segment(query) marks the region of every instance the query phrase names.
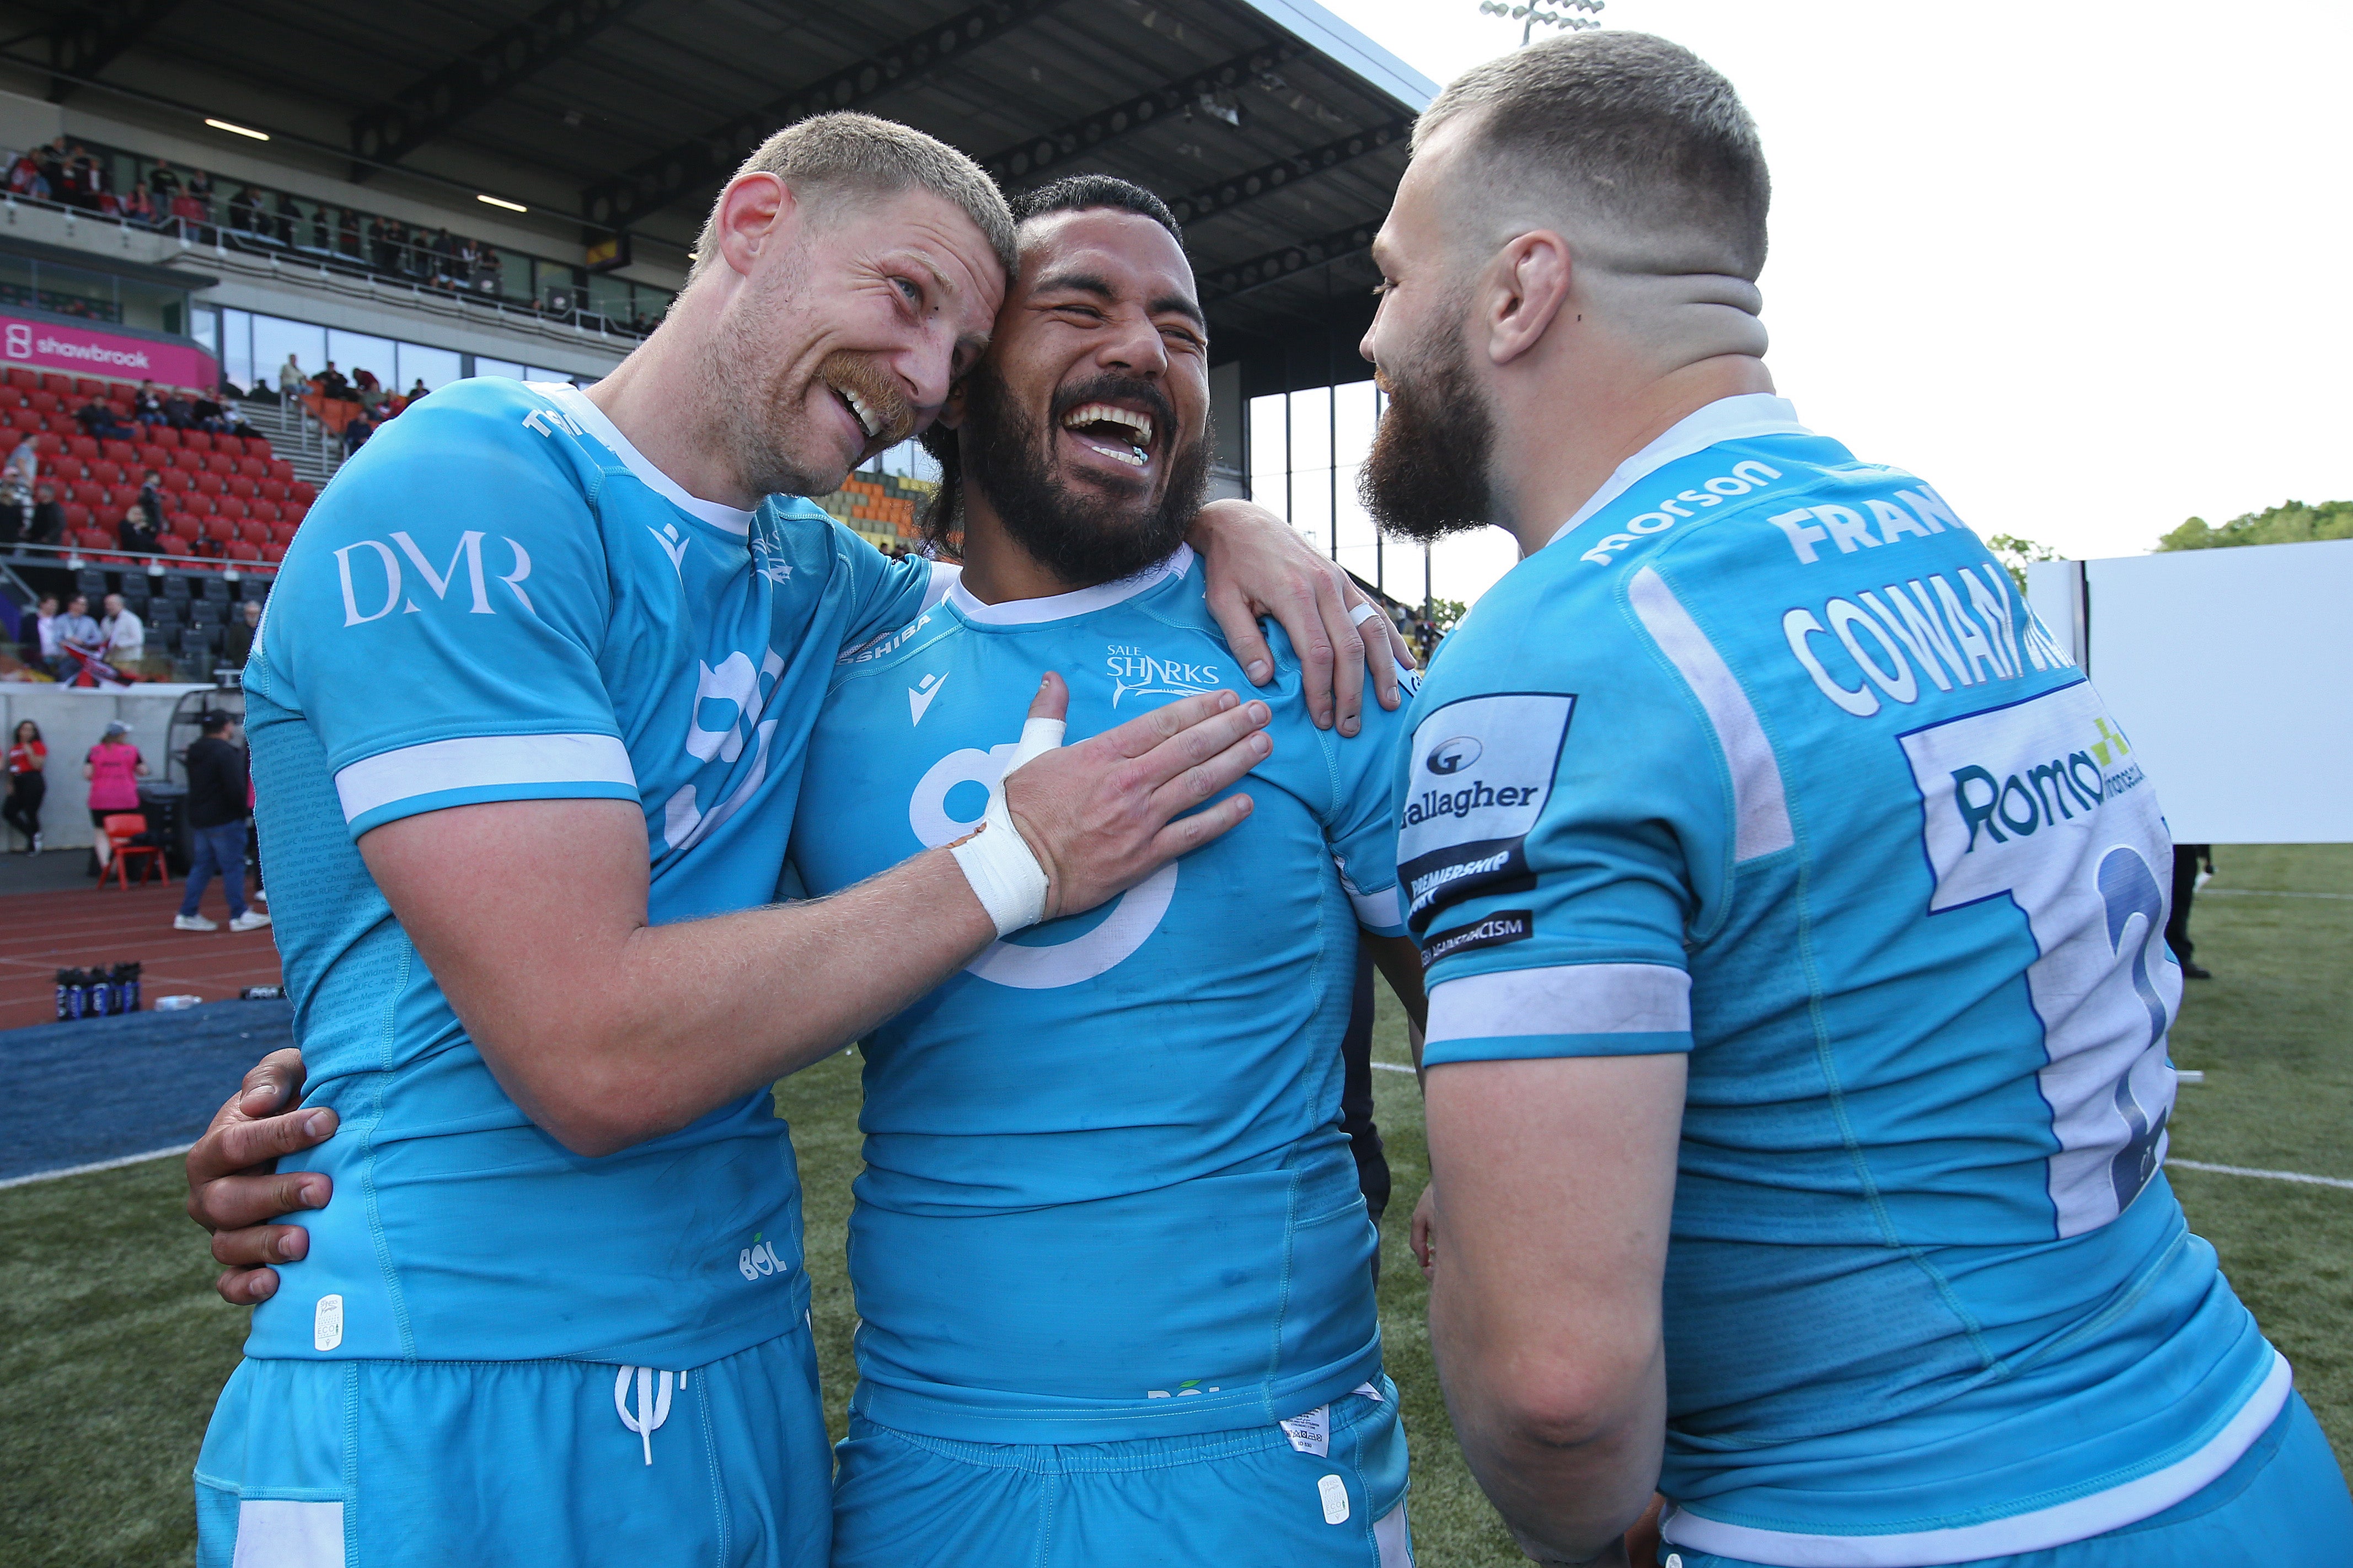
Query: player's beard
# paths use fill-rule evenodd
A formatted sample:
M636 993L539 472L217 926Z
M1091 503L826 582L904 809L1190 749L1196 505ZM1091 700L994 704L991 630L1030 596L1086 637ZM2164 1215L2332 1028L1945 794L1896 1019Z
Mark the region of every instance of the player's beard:
M1381 377L1389 398L1358 483L1360 500L1382 530L1424 543L1487 525L1493 515L1489 469L1494 441L1493 416L1473 377L1457 321L1450 321L1418 349L1410 374L1385 371Z
M800 379L789 357L780 357L761 331L722 331L714 353L713 392L719 400L717 426L725 435L734 466L752 494L814 495L837 489L849 470L833 468L830 458L796 458L792 450L811 383ZM897 378L870 355L838 349L821 359L813 376L820 396L831 396L836 388L856 393L881 425L865 449L874 452L906 439L914 427L913 409ZM761 324L790 320L798 312L800 294L788 278L756 284L760 293L741 305L742 320Z
M1160 501L1145 509L1095 484L1081 489L1058 478L1049 447L1054 430L1045 429L1020 406L993 366L985 363L970 373L965 383L965 428L977 437L965 447L973 456L967 480L988 497L1008 535L1051 575L1076 588L1130 577L1167 557L1182 543L1200 507L1206 485L1209 443L1207 432L1189 445L1180 445L1174 411L1157 387L1117 377L1103 377L1064 391L1055 401L1052 429L1059 429L1060 411L1091 401L1139 401L1153 408L1156 428L1171 433L1163 458L1166 479Z

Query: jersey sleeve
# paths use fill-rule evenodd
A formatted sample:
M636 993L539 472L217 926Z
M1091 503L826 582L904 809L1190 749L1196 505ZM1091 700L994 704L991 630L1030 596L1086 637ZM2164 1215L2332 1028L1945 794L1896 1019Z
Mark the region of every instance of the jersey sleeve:
M907 626L941 600L958 575L958 567L911 555L893 562L856 533L834 521L834 551L848 581L850 605L841 651L849 653Z
M636 779L597 661L612 599L597 519L575 480L556 424L526 424L527 407L479 396L427 401L375 436L307 518L266 612L248 683L303 715L322 743L353 837L405 816L461 805L512 799L604 798L638 801Z
M1335 784L1335 803L1324 822L1326 839L1360 926L1377 935L1390 937L1408 935L1403 900L1396 866L1397 840L1394 805L1398 754L1409 725L1410 698L1419 676L1400 668L1400 684L1408 699L1395 712L1383 709L1367 689L1360 731L1355 737L1340 737L1334 731L1312 731L1324 748Z
M1637 638L1598 636L1596 623L1613 613L1596 605L1594 616L1540 641L1578 649L1497 670L1511 688L1418 706L1400 778L1398 858L1430 996L1425 1063L1680 1052L1692 1048L1686 941L1728 871L1728 799L1720 752L1690 690Z

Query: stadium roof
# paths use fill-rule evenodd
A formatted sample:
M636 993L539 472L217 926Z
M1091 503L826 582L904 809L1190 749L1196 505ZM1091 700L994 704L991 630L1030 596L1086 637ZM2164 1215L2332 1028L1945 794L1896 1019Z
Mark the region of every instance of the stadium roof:
M916 125L970 152L1012 189L1084 169L1114 173L1158 191L1185 221L1221 360L1245 350L1261 365L1276 349L1303 359L1301 384L1351 374L1373 273L1363 255L1402 170L1409 122L1436 86L1309 0L490 0L325 7L309 0L22 0L0 5L0 24L17 36L0 58L48 72L53 100L140 99L152 110L216 116L270 130L286 157L332 161L354 177L499 195L587 233L609 227L679 250L691 243L713 191L744 153L781 125L826 107L854 107Z

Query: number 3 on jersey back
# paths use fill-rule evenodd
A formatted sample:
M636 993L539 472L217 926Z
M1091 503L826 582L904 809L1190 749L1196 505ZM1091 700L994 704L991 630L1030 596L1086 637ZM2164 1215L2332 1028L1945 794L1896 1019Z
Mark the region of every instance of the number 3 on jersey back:
M2044 1026L2048 1063L2037 1076L2058 1147L2046 1164L2059 1237L2077 1236L2116 1219L2161 1165L2176 1079L2166 1054L2167 1027L2180 997L2181 973L2162 943L2170 838L2130 745L2087 681L2078 681L2052 692L1914 731L1900 737L1923 802L1925 852L1936 882L1930 911L1938 913L2006 896L2025 918L2039 953L2026 973L2029 994Z

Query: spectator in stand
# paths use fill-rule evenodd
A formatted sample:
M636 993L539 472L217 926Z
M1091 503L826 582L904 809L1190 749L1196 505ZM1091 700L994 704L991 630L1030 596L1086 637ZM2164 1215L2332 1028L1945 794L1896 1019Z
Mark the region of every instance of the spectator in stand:
M170 216L183 226L184 237L193 241L206 241L212 237L209 213L206 204L184 189L171 203Z
M6 756L8 795L0 814L26 841L26 854L37 854L41 851L40 814L46 792L46 747L38 725L29 719L17 723Z
M371 215L366 226L367 258L375 270L388 273L394 270L396 258L387 226L382 216Z
M182 191L182 183L177 174L167 162L159 159L150 171L146 182L159 206L167 206Z
M100 625L106 642L108 661L119 667L135 663L143 658L144 628L142 618L128 608L121 594L109 594L103 601L105 615ZM126 512L124 527L125 548L129 549L130 521L136 513Z
M323 204L314 204L311 216L311 248L322 254L331 249L331 235L328 207Z
M308 390L308 378L301 370L295 353L290 353L286 362L279 370L278 382L281 397L298 396Z
M45 482L37 486L29 510L25 513L24 543L45 545L58 543L64 531L65 521L63 508L56 499L54 486Z
M111 846L102 820L111 814L144 813L136 781L151 772L138 750L129 740L129 726L120 720L108 722L101 742L86 755L82 772L90 783L89 805L91 825L95 830L93 848L98 875L102 877L111 859Z
M142 508L135 502L122 510L116 530L119 547L127 553L153 554L158 552L160 530L150 521ZM119 596L110 595L108 603L111 606Z
M39 458L38 449L33 436L26 435L19 439L4 465L0 465L0 488L18 496L30 494L37 481Z
M250 184L241 186L230 198L227 210L227 226L232 233L252 233L256 227L256 213L260 199Z
M225 405L220 422L222 432L246 438L257 433L247 418L242 407L234 403Z
M59 135L39 152L38 156L40 174L47 188L49 199L63 200L67 183L67 170L69 159L64 136Z
M412 405L418 400L427 395L428 391L420 375L414 379L412 385L405 395L404 406Z
M94 397L75 414L75 419L85 434L99 439L130 439L135 434L132 428L121 424L111 405L101 399Z
M320 392L328 398L338 400L352 400L352 384L332 360L328 360L318 382Z
M240 932L270 925L270 916L248 908L245 893L247 825L250 798L248 754L238 742L238 724L229 714L208 711L201 721L202 736L188 748L185 758L188 779L186 807L195 846L185 894L174 928L185 931L214 931L218 924L198 913L204 888L216 871L220 877L231 916L229 930Z
M0 504L0 549L12 550L22 542L24 530L30 517L33 503L28 500L20 504Z
M232 620L227 629L225 647L227 665L241 670L249 656L261 617L262 605L259 601L248 599L241 602L239 616Z
M142 380L133 398L133 416L141 425L152 426L165 421L162 396L152 379Z
M16 154L8 170L7 184L9 191L16 195L45 200L47 194L47 184L42 177L39 161L33 151L28 150ZM37 183L41 187L37 198L35 188Z
M159 225L159 214L148 186L144 181L135 183L130 195L122 205L121 216L128 221L151 228Z
M375 424L364 410L346 424L342 437L346 458L357 452L374 432Z
M164 527L164 507L162 499L162 482L160 469L149 468L145 472L135 505L142 514L145 525L160 536Z
M215 192L210 175L201 169L192 169L185 184L185 194L195 203L208 223L211 216Z
M296 226L302 215L300 206L290 194L281 191L277 195L275 207L277 216L276 234L280 243L290 248L296 244Z
M198 394L191 396L190 403L192 422L195 427L210 432L219 432L226 428L224 405L214 399Z
M346 207L340 210L338 221L338 250L341 255L354 259L360 258L362 252L358 216L351 209Z
M25 662L46 672L52 671L61 653L56 624L60 617L59 601L55 595L45 595L38 600L30 635L20 639Z
M103 173L87 150L76 142L72 147L65 167L65 183L62 188L62 199L69 205L85 210L97 210L104 185Z
M375 374L364 367L355 367L353 375L353 385L364 404L375 401L382 390L382 384Z
M58 674L60 679L68 679L80 669L79 663L72 657L77 649L94 656L102 656L105 637L97 622L90 616L87 597L77 594L68 601L63 614L58 616L55 628L58 648Z
M195 426L195 420L194 406L183 390L174 387L166 395L163 403L166 422L174 429L185 430Z

